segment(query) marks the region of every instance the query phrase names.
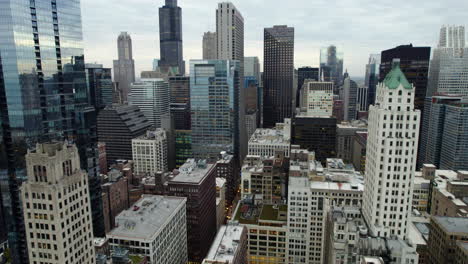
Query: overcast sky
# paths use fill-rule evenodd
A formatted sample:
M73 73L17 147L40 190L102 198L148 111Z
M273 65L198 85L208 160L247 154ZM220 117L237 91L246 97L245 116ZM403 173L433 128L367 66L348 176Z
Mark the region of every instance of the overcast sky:
M468 20L468 1L463 0L291 0L232 0L243 16L245 25L245 56L258 56L262 62L263 54L263 28L275 25L286 25L295 27L295 66L318 66L320 47L334 44L342 48L344 55L344 64L351 76L363 76L369 55L398 45L412 43L417 46L436 46L439 29L442 24L464 25ZM151 70L153 58L159 58L159 39L158 8L164 4L164 0L81 0L86 62L97 62L112 68L112 60L117 57L116 38L121 31L128 31L132 38L137 77L144 70ZM202 36L205 31L215 31L215 12L218 0L178 0L179 4L182 8L184 58L187 62L191 59L200 59L202 55Z

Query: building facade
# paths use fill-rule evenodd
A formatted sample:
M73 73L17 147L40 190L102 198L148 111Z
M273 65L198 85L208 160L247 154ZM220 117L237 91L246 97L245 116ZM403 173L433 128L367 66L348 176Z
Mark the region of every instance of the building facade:
M349 121L356 120L357 116L358 104L357 100L358 98L358 86L356 82L355 82L348 77L344 79L343 88L343 94L342 98L344 101L344 119L345 121Z
M192 139L191 134L192 136L191 130L176 130L175 133L175 148L176 164L176 168L180 167L182 165L189 159L193 158L192 145Z
M114 60L113 64L114 76L114 80L120 92L120 98L123 103L128 101L127 97L130 92L130 84L135 82L135 64L133 59L132 42L130 35L126 32L122 32L119 36L117 40L118 54L118 60Z
M343 60L344 54L340 50L340 49L333 45L322 48L320 51L320 75L322 79L321 81L330 82L334 83L336 89L340 86L343 80ZM336 94L336 90L334 91Z
M85 172L80 169L80 160L77 146L64 143L45 143L37 145L36 150L27 152L26 158L28 179L21 187L21 195L24 210L25 226L28 239L29 262L34 263L95 263L95 253L93 243L93 235L91 215L91 204L89 198L88 178Z
M368 64L366 65L365 82L365 88L366 86L368 92L367 101L366 111L368 111L370 105L375 105L376 90L379 79L380 66L381 56L380 54L371 54L369 58Z
M367 125L365 122L353 121L355 122L337 124L337 128L336 133L337 133L336 144L336 150L337 158L342 159L347 163L352 163L353 153L353 143L356 132L363 131L367 131Z
M102 64L85 64L86 73L87 73L88 88L89 100L89 104L95 107L96 110L102 109L109 105L111 105L113 101L113 90L114 85L112 79L111 68L104 68Z
M202 42L203 50L203 60L216 60L217 58L217 36L216 32L205 32L203 36L203 44Z
M115 217L123 211L129 208L129 194L128 190L129 186L129 181L127 177L119 170L114 168L107 174L107 180L102 186L103 199L104 221L106 234L112 230L115 226Z
M164 68L172 67L171 68L177 67L179 75L185 75L185 62L183 59L182 32L182 10L177 4L177 0L166 0L164 6L159 9L159 26L160 48L160 56L159 67Z
M204 260L202 264L247 264L247 229L243 226L236 223L231 223L221 227L215 239L207 256Z
M294 28L285 26L274 26L273 28L264 28L264 62L263 81L264 85L263 102L263 124L265 128L270 128L275 126L275 124L283 122L284 118L291 118L295 107L295 91L296 87L293 87L294 81Z
M301 102L300 106L301 112L310 117L321 117L328 118L333 115L333 82L319 82L308 80L306 80L301 91Z
M378 85L375 105L370 107L366 162L364 199L362 208L364 218L368 224L371 234L384 237L395 236L402 239L406 239L408 235L408 222L411 212L412 188L416 164L417 148L419 133L420 111L414 107L415 93L415 87L409 83L396 60L391 71L386 76L383 82Z
M234 156L226 153L227 152L221 152L218 160L216 163L216 170L217 178L221 178L225 179L226 183L225 189L226 195L226 205L231 206L237 194L240 182L240 175L238 163Z
M167 133L162 129L158 129L153 131L147 131L145 135L132 139L132 159L134 163L134 173L140 175L147 175L145 174L153 175L159 172L163 173L168 171L168 146Z
M249 141L248 146L248 155L251 155L263 157L272 157L276 155L277 151L282 151L285 157L289 157L291 148L291 119L285 119L283 123L277 123L275 128L269 129L258 129L254 132Z
M301 90L306 80L309 80L320 81L319 74L320 70L319 68L307 67L301 67L300 69L299 67L297 71L298 75L298 79L296 95L296 106L294 107L299 107L300 105L301 94Z
M455 263L456 258L455 251L457 247L457 241L468 243L468 218L450 217L434 216L431 217L430 232L428 244L429 259L429 263L439 264L446 263Z

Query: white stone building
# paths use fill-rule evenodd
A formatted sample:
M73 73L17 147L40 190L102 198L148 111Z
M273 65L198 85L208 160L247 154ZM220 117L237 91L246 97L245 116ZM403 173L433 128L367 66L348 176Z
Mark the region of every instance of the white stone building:
M370 107L369 113L365 184L363 207L363 216L369 226L372 235L386 237L394 235L404 240L409 232L407 226L412 210L413 187L414 181L419 133L420 118L421 112L414 108L415 89L407 80L399 66L399 61L394 61L393 69L388 73L383 82L378 85L375 105Z
M70 263L95 263L95 252L93 242L93 234L87 174L80 169L80 161L77 146L61 143L37 144L35 151L28 151L26 158L28 181L21 186L21 193L29 257L30 263L53 263L57 264Z
M138 138L132 139L132 151L134 166L134 174L148 174L153 175L159 172L168 172L168 150L167 133L162 129L158 129L153 131L149 131L144 135Z
M301 110L309 117L321 117L328 118L332 116L333 112L333 82L318 82L314 80L305 80L303 87L301 90Z
M112 230L107 236L111 250L112 252L118 248L125 248L129 250L129 254L148 258L150 264L184 264L188 262L187 247L186 212L186 198L148 195L144 195L132 208L122 212L115 219L117 227Z
M291 145L291 119L285 119L283 123L277 123L275 128L271 129L257 129L250 138L248 145L248 155L252 155L264 157L270 157L275 156L276 150L283 150L286 157L289 157L290 153Z

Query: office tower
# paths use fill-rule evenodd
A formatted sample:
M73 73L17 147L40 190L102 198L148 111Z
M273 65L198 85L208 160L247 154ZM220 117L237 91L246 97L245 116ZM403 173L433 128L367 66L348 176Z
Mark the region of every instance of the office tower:
M132 139L132 154L134 165L134 173L140 175L147 175L145 174L153 175L159 172L163 172L163 173L168 171L168 145L167 136L166 132L162 129L158 129L156 130L148 130L145 135Z
M368 94L366 109L365 111L368 111L369 105L374 105L375 103L376 89L379 79L380 66L381 56L380 54L371 54L369 58L368 64L366 65L365 82L365 87L367 88Z
M311 80L306 80L301 91L301 97L300 112L299 114L316 117L331 117L333 114L333 82L318 82Z
M247 138L245 126L245 112L242 110L245 109L245 92L243 88L244 70L244 21L241 14L231 2L223 2L218 4L218 8L216 11L217 49L217 60L234 60L239 62L238 70L239 82L238 98L239 102L239 111L237 123L238 123L239 140L237 144L239 147L239 160L241 160L245 157L247 150Z
M385 77L392 69L392 64L394 59L400 59L400 68L403 73L410 84L414 85L415 89L415 107L423 113L424 111L424 100L426 96L428 84L428 78L430 55L430 47L415 47L411 44L409 45L402 45L392 49L382 51L379 78L381 83L385 78Z
M342 98L344 101L344 119L345 121L349 121L356 120L357 116L357 99L358 87L356 83L348 77L344 79L343 86L343 94Z
M172 68L177 67L179 75L185 75L185 63L183 59L182 34L182 10L177 4L177 0L165 0L165 5L159 9L159 22L160 44L160 57L159 66L163 68Z
M151 126L151 124L137 106L119 105L115 105L104 108L99 114L97 118L98 122L98 141L106 143L107 161L109 165L120 159L132 160L132 147L131 143L132 139L144 135Z
M103 211L105 227L106 234L110 232L116 225L115 221L115 217L123 211L129 208L129 181L127 177L125 177L121 171L113 167L107 174L107 181L102 185L103 203Z
M216 186L215 182L216 172L216 166L213 164L208 164L203 160L196 161L191 159L181 166L168 183L168 193L172 196L187 197L187 232L188 260L191 262L201 262L208 252L213 241L216 235Z
M416 87L409 83L399 66L399 62L395 59L392 70L386 76L383 82L378 85L375 105L370 107L368 130L366 170L363 209L363 214L371 233L375 236L387 237L392 235L405 240L408 235L408 222L411 212L412 188L415 170L419 133L420 111L416 109L414 104Z
M192 145L193 153L195 158L202 158L216 161L218 156L221 151L226 151L234 154L236 158L240 158L239 150L240 146L239 142L240 138L239 117L242 113L239 98L240 81L239 76L239 62L226 60L191 60L190 78L191 86L190 84L192 123ZM215 94L218 96L211 96Z
M95 263L95 253L93 245L93 233L91 225L91 206L89 198L88 177L84 171L80 169L80 160L77 147L66 143L39 143L34 151L29 151L25 157L28 179L20 188L28 243L29 259L31 263L47 262L52 263Z
M457 246L457 242L468 243L468 218L435 216L431 217L430 231L428 243L429 263L439 264L446 263L455 263L457 257L455 254L455 250ZM465 258L464 262L466 262Z
M248 155L254 156L267 157L272 157L276 155L279 150L283 152L285 157L289 157L291 148L291 119L285 119L283 123L277 123L275 128L267 129L257 129L249 140L248 147Z
M205 32L203 36L203 44L202 42L203 48L203 60L216 60L217 58L217 36L216 32Z
M297 70L298 76L298 80L296 92L296 106L294 107L300 107L300 103L302 88L304 84L305 80L309 80L320 81L319 76L319 68L306 67L302 67Z
M103 64L85 64L85 69L86 71L88 84L89 104L93 106L97 110L103 109L104 107L112 104L113 100L113 88L114 88L112 80L111 68L103 68Z
M259 58L257 57L245 57L244 60L244 74L245 78L250 77L255 77L257 84L260 84L261 78L260 67Z
M216 173L217 173L216 177L219 178L225 179L226 183L226 203L229 207L233 202L237 194L240 182L239 172L240 170L237 162L234 156L230 155L225 152L221 152L218 160L216 163Z
M176 161L175 163L177 169L187 161L187 159L193 158L192 145L192 134L191 130L176 130L175 133L175 150Z
M26 180L24 156L28 149L34 149L36 143L51 140L69 140L76 143L80 153L82 168L87 170L91 189L95 195L91 196L92 208L96 216L93 226L96 235L104 235L100 194L100 185L98 181L97 146L95 131L95 122L96 114L94 108L89 105L82 39L80 1L66 0L61 5L53 1L46 2L41 0L22 2L7 0L0 3L3 26L0 30L0 66L0 113L2 121L1 158L0 167L3 210L5 221L4 227L8 234L11 253L16 263L27 263L28 254L24 231L23 215L18 190L22 181Z
M441 169L454 170L468 170L468 155L463 146L468 139L468 128L466 124L468 120L466 116L468 112L468 105L463 102L463 97L456 95L440 95L426 98L426 111L422 125L420 153L418 159L418 167L425 163L432 164Z
M127 102L127 97L130 92L130 84L135 82L135 64L133 59L132 42L130 35L126 32L122 32L119 36L117 40L118 52L118 60L114 60L113 64L114 76L114 81L116 82L121 93L121 99L123 102Z
M143 195L133 206L133 208L124 211L116 217L116 221L117 227L112 230L107 236L111 250L115 252L120 248L127 248L132 259L143 261L142 257L145 257L148 263L169 264L182 264L187 263L187 224L186 205L187 199L183 198L151 195ZM129 263L127 262L116 262L119 263Z
M247 229L243 226L238 223L230 223L221 227L209 252L202 264L243 264L247 263Z
M332 45L321 49L320 54L320 75L323 79L320 81L333 82L335 86L334 94L336 93L339 86L341 86L343 79L343 59L344 55L339 50L336 46Z
M453 94L462 95L468 98L468 48L465 47L465 31L463 26L443 26L441 29L439 44L437 48L433 50L433 56L430 67L430 75L427 94L428 97L442 93L445 94Z
M368 110L368 88L365 86L358 86L357 91L357 104L356 108L357 114L357 119L361 119L361 115L365 114Z
M352 163L355 169L364 173L365 169L367 149L367 140L368 132L366 131L359 131L355 133L355 134L352 145Z
M270 128L275 126L275 124L283 122L284 118L291 118L295 107L295 96L293 84L294 74L294 28L285 26L275 26L272 28L264 28L264 73L263 77L264 87L263 116L263 123L265 128Z
M173 77L169 77L170 103L170 110L171 116L174 121L174 130L191 130L190 103L190 77L178 76Z
M347 163L351 163L353 155L353 143L356 132L363 131L367 131L367 123L360 121L354 121L350 123L344 122L337 125L336 136L337 134L336 143L336 152L337 158L342 159Z
M149 121L154 128L162 128L165 121L170 120L170 103L169 86L168 82L162 79L141 79L140 82L131 83L131 93L128 98L129 101L129 105L137 106Z

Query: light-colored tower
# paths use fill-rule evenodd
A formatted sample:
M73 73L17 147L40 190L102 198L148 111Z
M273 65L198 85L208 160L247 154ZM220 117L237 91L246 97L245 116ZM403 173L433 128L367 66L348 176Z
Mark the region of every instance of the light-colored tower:
M301 90L302 95L301 102L301 108L305 110L307 116L312 117L331 117L333 113L333 82L317 82L313 80L306 80Z
M439 43L438 47L441 48L451 48L460 49L465 47L465 30L464 26L445 26L445 25L441 27L439 39Z
M88 186L88 175L80 169L80 161L77 146L64 143L47 143L45 144L38 144L35 151L28 151L26 158L28 181L23 184L21 188L29 257L30 263L54 263L58 264L69 263L94 263L96 258L93 243L93 235L91 215L90 196Z
M394 60L392 70L388 73L383 82L379 84L377 89L376 104L370 107L369 116L364 196L363 207L363 215L373 235L386 237L394 235L405 240L408 233L408 223L411 212L412 204L413 182L416 163L418 138L419 138L420 111L414 109L415 88L407 80L400 68L398 60Z
M348 121L355 120L357 116L357 99L358 87L355 81L351 80L348 76L344 81L343 86L343 91L344 109L344 120Z
M203 36L203 59L206 60L213 60L217 59L217 36L216 32L205 32Z
M130 91L130 84L135 82L135 64L133 59L132 48L132 41L130 35L126 32L122 32L119 36L117 40L118 52L118 60L114 60L113 64L114 76L114 81L117 83L119 92L121 93L121 100L126 103L127 97Z
M169 85L167 81L157 78L153 79L150 78L146 79L141 79L141 82L131 83L131 93L129 96L129 104L138 106L152 125L156 128L161 128L166 120L170 118L170 106Z
M147 131L146 135L136 138L132 140L132 153L134 164L134 170L135 174L148 174L153 175L159 172L168 172L168 144L166 132L162 129L158 129L154 131Z

